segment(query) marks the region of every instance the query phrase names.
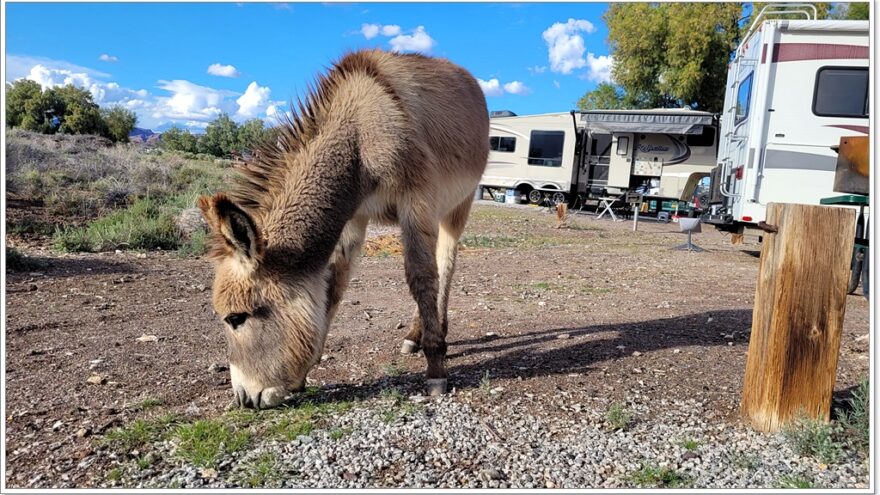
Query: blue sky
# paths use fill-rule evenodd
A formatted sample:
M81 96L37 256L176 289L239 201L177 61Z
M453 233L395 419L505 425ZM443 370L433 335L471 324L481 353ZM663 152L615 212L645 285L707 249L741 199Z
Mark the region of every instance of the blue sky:
M607 3L490 3L470 4L408 3L285 4L245 3L63 4L7 2L5 19L7 82L26 76L46 87L70 82L89 89L101 105L122 104L138 112L139 126L160 129L179 124L198 130L223 110L238 120L257 117L271 119L273 113L286 110L286 103L303 92L305 85L347 50L372 47L446 57L470 70L483 86L490 110L508 109L521 114L572 110L579 96L610 76L611 61L605 39L608 32L601 18Z

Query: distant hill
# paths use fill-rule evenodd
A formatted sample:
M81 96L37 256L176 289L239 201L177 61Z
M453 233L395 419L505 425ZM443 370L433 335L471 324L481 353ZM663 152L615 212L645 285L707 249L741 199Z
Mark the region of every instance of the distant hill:
M161 134L148 129L139 128L135 127L131 132L129 136L130 141L136 143L155 143L160 140Z

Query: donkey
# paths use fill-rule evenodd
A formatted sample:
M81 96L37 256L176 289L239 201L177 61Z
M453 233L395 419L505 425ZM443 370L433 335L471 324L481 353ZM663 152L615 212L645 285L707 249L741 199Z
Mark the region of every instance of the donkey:
M303 389L308 370L319 360L330 325L349 280L352 267L360 252L368 222L400 223L406 280L417 309L400 352L407 354L423 350L427 363L427 392L433 396L446 392L448 375L445 367L448 299L458 243L470 211L473 194L487 162L489 121L485 98L477 81L465 70L444 59L371 50L344 55L309 91L305 103L299 102L299 111L279 126L278 140L262 144L229 192L199 198L198 204L211 230L211 256L214 262L213 306L225 325L235 406L266 408L278 406L289 392Z

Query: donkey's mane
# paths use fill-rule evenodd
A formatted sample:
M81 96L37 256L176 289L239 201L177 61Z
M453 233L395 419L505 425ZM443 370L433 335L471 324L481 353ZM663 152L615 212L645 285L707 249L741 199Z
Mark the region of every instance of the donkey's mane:
M337 90L351 74L365 74L380 84L395 101L399 101L394 88L378 68L373 56L381 51L360 51L346 54L325 73L318 76L314 84L307 85L305 101L297 97L297 111L284 114L279 120L278 131L256 146L252 155L243 166L238 167L239 174L228 195L237 204L253 215L258 217L270 207L274 194L281 186L291 163L288 159L294 155L319 133L323 119ZM396 56L426 58L417 54L396 55ZM292 101L289 108L294 108Z

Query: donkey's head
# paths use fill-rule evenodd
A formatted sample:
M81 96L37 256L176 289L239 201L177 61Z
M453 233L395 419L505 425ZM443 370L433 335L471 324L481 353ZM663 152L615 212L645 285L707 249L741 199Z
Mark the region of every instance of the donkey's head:
M223 194L210 197L201 197L198 204L213 234L213 256L216 270L213 288L213 304L216 312L222 320L228 344L231 378L236 404L247 407L262 408L272 407L281 403L287 393L304 388L306 374L319 357L326 332L326 285L323 274L297 275L278 267L284 264L272 259L271 248L253 217Z

